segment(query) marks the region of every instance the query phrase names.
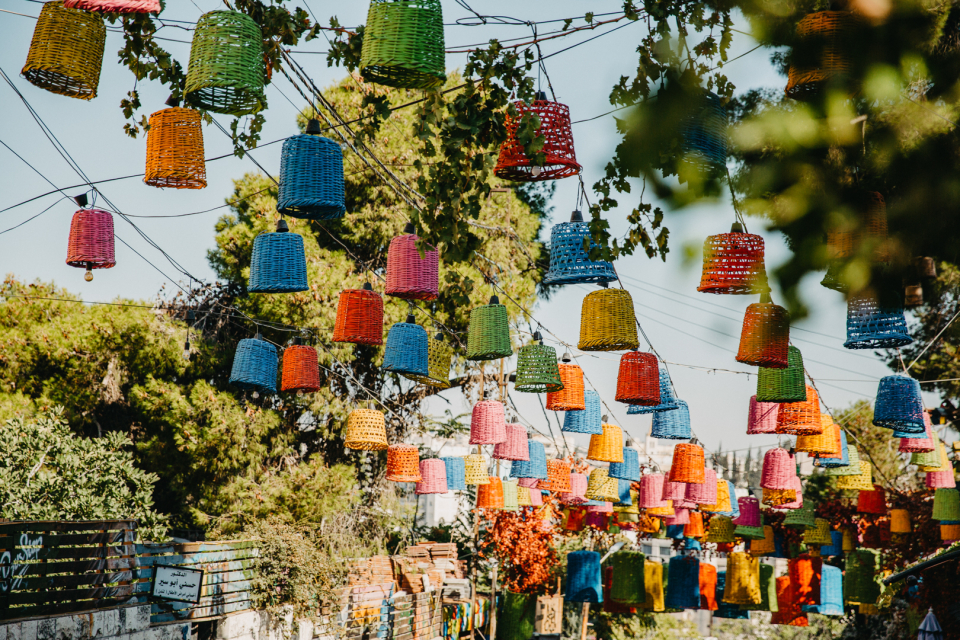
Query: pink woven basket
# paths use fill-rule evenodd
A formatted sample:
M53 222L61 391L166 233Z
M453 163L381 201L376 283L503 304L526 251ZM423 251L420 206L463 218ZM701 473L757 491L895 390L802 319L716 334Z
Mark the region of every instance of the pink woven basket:
M477 402L472 411L471 430L469 445L497 444L506 441L506 429L504 405L497 401L485 401Z
M494 449L493 458L497 459L515 461L529 461L529 452L526 428L519 424L514 424L510 423L505 425L505 439L501 442L497 443Z
M603 502L598 505L588 505L586 508L587 513L593 513L606 514L613 513L613 507L611 502Z
M740 516L732 522L737 526L752 527L761 527L762 525L759 501L756 497L750 496L737 498L740 511Z
M518 486L528 488L529 490L531 502L531 506L542 506L543 502L542 497L542 493L539 487L539 480L535 478L520 478L518 481Z
M803 505L803 493L802 482L799 476L794 476L791 487L790 488L795 492L796 500L792 502L781 505L777 508L786 510L791 509L800 509Z
M704 482L701 484L686 484L685 500L697 504L713 505L717 503L717 478L715 470L710 469L706 469L704 473Z
M924 410L923 416L926 438L901 438L900 442L899 451L909 453L916 453L931 452L935 448L931 432L932 424L928 413Z
M106 211L98 209L80 209L73 215L70 228L66 263L71 266L92 269L110 268L116 265L114 242L114 228L112 215Z
M956 487L956 483L952 467L943 471L927 472L925 482L926 487L930 489L939 489L944 488L951 489Z
M793 484L792 480L796 473L795 462L787 450L780 448L769 449L765 454L762 469L760 486L763 488L784 490L791 489Z
M689 510L685 508L675 508L675 515L666 517L664 521L666 525L685 525L690 523Z
M416 245L419 238L416 234L409 233L405 235L396 237L391 241L388 251L385 294L403 299L432 300L438 298L439 284L439 263L438 252L434 249L425 250L422 257Z
M64 6L68 8L79 9L93 12L114 13L159 13L161 10L160 0L64 0Z
M664 488L664 475L659 473L655 473L642 476L640 483L640 488L638 500L640 508L657 508L666 506L663 496Z
M416 486L416 495L447 493L446 466L443 460L436 458L423 460L420 463L420 471L422 479Z
M747 432L749 434L776 433L777 419L780 403L768 402L758 402L755 395L750 398Z
M661 498L663 501L670 500L676 502L685 500L686 490L686 484L684 483L665 480L663 486ZM666 477L669 478L669 470Z
M570 492L565 492L560 494L560 499L567 504L581 504L587 502L586 493L588 482L588 478L585 474L577 473L570 473Z

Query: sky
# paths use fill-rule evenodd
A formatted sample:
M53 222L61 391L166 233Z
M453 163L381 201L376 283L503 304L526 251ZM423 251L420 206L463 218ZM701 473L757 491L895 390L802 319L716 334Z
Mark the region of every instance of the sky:
M705 236L728 231L735 217L729 199L666 214L673 248L665 262L639 255L620 258L615 265L634 301L638 319L654 347L668 363L679 397L689 402L694 432L707 449L741 450L777 444L776 436L746 436L747 407L756 386L755 369L734 361L744 310L757 297L698 294L701 246ZM119 103L136 86L146 115L163 108L168 92L157 82L136 83L131 73L116 60L123 43L119 33L109 31L97 98L87 101L55 95L30 84L20 76L36 20L41 5L35 0L0 0L0 68L91 181L119 178L143 172L145 140L125 135ZM0 213L0 272L26 280L52 281L92 302L121 298L149 300L187 285L163 255L120 218L116 219L117 267L96 271L93 282L83 282L83 270L67 266L64 260L73 203L53 194ZM99 189L123 212L133 217L143 232L193 276L208 282L214 279L206 254L214 245L214 227L235 179L258 168L248 159L229 157L207 164L208 187L202 190L155 189L135 177L103 183ZM545 61L558 100L570 106L573 127L577 157L587 186L599 179L619 140L612 114L597 118L611 109L608 94L621 75L630 75L636 68L636 47L645 25L635 22ZM843 349L846 309L842 295L819 286L819 273L806 278L801 291L812 313L792 326L791 341L802 350L808 371L817 382L826 409L835 411L861 399L873 400L880 377L892 373L873 352ZM46 137L22 101L5 82L0 82L0 210L60 187L73 196L83 190L83 181ZM591 387L596 389L609 408L610 419L640 439L650 428L650 416L626 416L626 405L614 403L619 354L573 352ZM747 21L739 20L726 73L739 90L786 85L769 62L769 51L755 48ZM594 285L561 286L548 301L540 301L533 312L545 330L545 343L565 350L555 337L572 345L578 340L581 301ZM530 35L526 25L463 26L455 23L471 14L455 1L443 0L446 48ZM540 21L583 16L586 3L569 0L515 2L480 0L471 3L480 13ZM269 106L261 140L265 144L297 133L294 117L303 103L280 73L266 89ZM319 87L332 85L346 74L345 69L327 67L323 37L297 47L294 54ZM325 25L332 14L348 28L365 22L367 4L295 0L287 6L305 6ZM224 8L221 0L169 0L163 18L194 22L206 11ZM545 240L553 223L567 221L576 201L576 179L558 180L551 223L542 231ZM190 24L170 22L160 33L172 54L185 65L189 57ZM765 237L768 272L784 261L788 251L779 233L766 231L762 220L748 220L749 230ZM546 433L546 419L535 394L514 394L523 421ZM233 153L231 141L212 125L203 129L206 158ZM462 413L470 410L457 390L431 401L430 410ZM543 42L544 56L609 30L604 28ZM257 149L250 155L275 175L279 170L280 143ZM612 236L625 233L631 198L622 196L623 208L608 213ZM621 0L596 0L588 5L597 15L620 10ZM447 70L463 68L465 54L447 54ZM939 405L937 395L926 393L927 407ZM230 117L213 115L226 128ZM560 25L540 25L541 34Z

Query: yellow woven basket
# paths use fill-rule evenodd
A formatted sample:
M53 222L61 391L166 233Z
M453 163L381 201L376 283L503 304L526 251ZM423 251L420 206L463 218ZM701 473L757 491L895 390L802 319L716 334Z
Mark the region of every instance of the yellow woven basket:
M603 434L593 434L591 437L587 457L588 460L622 463L624 461L623 454L623 443L622 430L613 424L602 424Z
M602 289L587 295L584 299L582 305L580 338L577 348L583 351L622 351L638 349L639 345L637 326L632 298L625 289Z
M352 449L361 450L383 450L388 448L384 414L379 411L371 409L356 409L348 416L345 446Z
M87 100L96 98L103 57L106 30L102 14L67 8L62 1L44 3L34 31L26 61L21 73L32 84L56 94Z

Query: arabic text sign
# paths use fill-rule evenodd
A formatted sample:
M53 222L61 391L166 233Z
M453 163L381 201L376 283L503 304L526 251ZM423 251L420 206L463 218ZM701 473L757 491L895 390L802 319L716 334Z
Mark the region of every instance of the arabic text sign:
M202 570L191 569L180 567L156 566L153 585L153 596L160 598L177 601L199 603L203 574Z

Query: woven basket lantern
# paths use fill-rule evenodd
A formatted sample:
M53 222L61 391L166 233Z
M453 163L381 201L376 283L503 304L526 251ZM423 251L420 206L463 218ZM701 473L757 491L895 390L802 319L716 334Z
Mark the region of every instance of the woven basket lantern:
M801 605L796 602L793 585L789 576L776 577L776 589L778 608L777 612L772 615L770 623L776 625L781 625L805 627L808 626L808 619L806 614L802 612Z
M752 396L749 403L747 433L750 434L775 433L780 403L772 402L758 402L756 396Z
M567 574L565 598L565 602L594 603L599 603L603 601L601 583L600 554L593 551L577 551L569 553L566 557L567 565Z
M489 477L487 471L488 466L486 461L481 454L470 454L464 457L465 471L465 483L468 485L486 485L489 481Z
M615 508L618 512L639 514L639 507L637 502L639 493L632 489L633 482L626 480L616 479L619 495L619 501L614 503Z
M200 189L207 186L203 138L201 126L202 118L200 112L192 109L173 107L155 112L150 116L146 144L146 165L143 182L151 186L158 187L171 187L179 189Z
M472 410L470 444L475 445L496 444L502 442L506 439L506 429L504 405L497 401L485 400L477 403Z
M652 422L651 437L663 439L689 439L692 435L692 430L687 402L680 400L674 400L677 405L676 410L658 412L654 413Z
M632 351L621 356L617 381L616 401L632 405L657 406L661 403L660 395L659 368L656 356L651 353Z
M924 410L923 414L924 426L924 437L902 437L900 441L899 451L907 453L928 452L934 450L933 439L931 434L932 424L928 413Z
M276 347L258 336L256 338L240 340L236 350L229 380L230 384L254 393L254 398L259 393L275 394L278 365L278 353Z
M835 451L836 442L838 439L835 429L838 429L829 414L821 414L821 433L799 435L796 441L795 450L805 452L814 457L824 454L828 454Z
M333 140L319 135L321 130L318 120L310 119L305 133L287 138L284 142L281 153L280 182L276 209L282 214L309 220L331 220L343 217L345 213L345 188L343 164L343 152L339 144Z
M704 243L702 275L698 291L707 293L724 294L761 294L767 287L764 259L764 243L761 236L744 233L741 223L735 223L730 233L726 233L708 236Z
M886 500L885 492L882 486L875 484L871 490L860 490L858 498L857 509L858 513L863 513L883 515L887 513Z
M696 511L689 511L689 522L684 527L684 536L691 538L701 538L705 536L702 514Z
M750 619L750 612L735 604L729 604L723 601L723 595L725 591L726 577L727 571L719 571L717 575L717 582L715 598L718 606L717 610L712 613L712 617L720 619Z
M530 506L534 506L531 497L531 491L538 491L538 490L518 485L517 488L517 503L519 507Z
M116 264L113 218L109 212L91 208L77 210L72 218L69 235L66 264L75 267L86 269L85 279L90 282L93 278L91 269L113 268Z
M933 444L933 449L928 452L918 452L911 455L910 463L918 466L919 470L922 472L939 471L941 464L940 450L941 444L937 431L933 430L931 432Z
M731 512L732 508L731 503L731 499L728 482L719 478L716 483L717 501L712 504L701 504L700 510L709 513L724 513Z
M812 100L820 94L824 86L834 79L845 75L850 69L850 61L844 52L845 46L858 22L856 13L842 11L821 11L806 15L797 25L796 35L802 41L808 41L807 48L814 44L816 51L809 51L804 59L792 61L788 71L788 82L785 92L790 98L803 101Z
M622 430L614 424L602 424L603 432L601 435L591 435L587 458L589 460L609 462L623 462L623 437Z
M613 507L611 502L607 501L591 501L586 504L586 514L613 514ZM588 524L594 524L594 526L599 526L588 519ZM609 522L605 519L596 522Z
M668 565L668 574L665 601L665 608L670 609L681 609L685 608L698 609L700 604L699 569L700 562L696 557L680 555L670 559Z
M705 482L705 460L703 448L696 444L688 443L681 443L676 445L674 449L669 481L679 483L688 483L701 484Z
M831 534L830 522L823 518L816 518L814 527L805 531L803 535L803 542L808 545L817 545L822 546L827 545L831 545L833 541Z
M829 414L821 414L821 423L824 429L821 443L813 442L808 445L812 448L820 448L818 452L812 453L817 459L821 458L832 459L842 459L843 453L843 446L842 431ZM798 441L802 438L807 436L800 436Z
M943 524L940 526L941 540L945 542L960 540L960 524L953 524L947 525Z
M396 323L389 330L381 368L385 371L390 371L400 374L427 377L429 373L429 340L426 330L422 327L416 324L413 316L408 314L406 322Z
M642 552L630 550L622 550L613 554L609 560L613 575L610 598L616 602L627 604L638 604L644 602L646 590L645 583L645 556Z
M790 580L792 585L795 602L801 605L818 605L820 601L820 585L822 569L822 560L818 558L811 558L805 554L797 558L793 558L788 561L788 568Z
M564 354L564 362L558 365L560 376L563 386L562 390L547 394L546 408L555 411L569 411L584 410L586 406L584 399L584 379L582 369L578 366L565 363L569 360L568 354Z
M685 500L701 506L706 505L708 506L717 504L718 498L718 485L716 472L711 469L704 469L704 482L699 484L694 483L686 484L685 491Z
M945 447L941 442L939 446L941 461L940 469L933 471L926 472L925 484L927 488L934 489L951 489L956 487L955 475L953 467L947 456Z
M345 446L351 449L364 450L383 450L388 448L384 414L378 410L360 408L353 411L348 417L346 429Z
M505 305L500 304L497 296L491 296L490 304L476 308L471 311L468 332L468 341L466 357L468 360L481 361L510 357L512 353L507 312Z
M571 473L569 481L570 487L570 491L560 493L560 500L566 504L576 505L582 504L588 501L586 494L588 489L588 479L586 475L579 473Z
M609 499L607 488L607 483L609 478L607 469L599 468L595 468L590 472L588 484L585 496L588 500L604 501Z
M672 502L675 507L682 508L688 506L696 506L692 503L686 504L686 483L671 480L671 469L665 475L661 497L664 501L668 500Z
M548 100L543 92L538 92L537 98L529 106L521 101L514 102L517 113L516 117L507 116L507 138L500 147L498 160L494 171L496 176L502 179L524 182L560 179L579 174L582 168L576 161L569 109L566 105ZM521 120L527 114L535 115L539 120L540 127L535 131L535 137L544 139L541 151L545 155L544 165L533 165L517 135Z
M840 568L824 564L822 570L820 585L820 596L819 600L820 604L815 607L817 613L822 615L841 616L844 614L843 602L843 573Z
M762 496L761 500L762 504L768 505L772 507L778 507L788 505L798 500L795 489L774 489L762 488Z
M420 470L419 450L416 446L401 444L389 446L387 450L387 467L386 480L396 482L419 482L423 479Z
M621 501L620 484L621 481L615 478L610 478L609 475L603 485L603 489L604 499L612 503L617 503ZM629 499L629 492L626 497Z
M605 351L636 350L639 346L636 319L631 295L625 289L602 289L587 294L582 303L580 337L577 348L583 351Z
M478 485L476 508L497 509L503 509L504 505L504 499L503 484L500 478L495 476L489 476L487 484Z
M65 7L63 2L45 2L42 8L35 27L28 54L21 75L34 85L56 94L88 100L96 98L104 51L106 31L103 17L98 13Z
M205 110L235 116L253 114L266 108L267 103L264 91L265 74L262 35L260 27L250 16L234 11L219 10L206 13L197 22L193 37L185 88L185 99L189 105Z
M557 392L563 390L564 386L558 365L556 350L552 347L543 345L541 335L537 331L534 335L535 343L526 345L518 350L517 361L515 391L533 393Z
M320 388L318 357L315 347L299 344L295 344L284 349L283 354L281 384L281 391L288 392L295 392L299 395L305 392L317 392Z
M252 293L289 293L309 290L303 239L299 234L290 233L286 223L282 218L278 223L276 233L261 233L254 240L251 258L248 291Z
M544 479L548 478L545 452L545 448L543 444L529 439L527 444L529 461L512 461L511 466L510 477L517 478Z
M672 502L668 500L661 501L661 506L648 508L647 507L646 514L650 516L665 517L671 517L675 516L676 511L673 507Z
M525 427L519 424L505 424L505 439L494 446L493 459L517 461L530 461L527 435Z
M453 348L444 342L442 333L437 333L434 338L427 341L429 375L422 376L411 373L401 373L405 377L419 383L436 388L445 389L450 387L449 377L453 354Z
M723 601L730 604L757 604L761 602L761 597L759 579L759 559L751 556L744 552L733 552L728 555L725 587L723 597Z
M735 359L739 362L754 366L778 369L784 369L788 367L789 315L784 308L774 304L769 299L769 294L762 296L762 302L749 305L745 313L738 353Z
M806 435L822 433L823 429L821 418L820 403L818 394L812 387L807 386L807 401L782 403L778 415L778 421L776 433L794 435Z
M416 495L437 494L446 493L447 489L445 465L442 460L434 458L420 461L420 471L421 479L416 486Z
M762 526L759 503L758 499L752 496L746 496L737 498L740 516L733 521L739 527L743 526L753 528L758 528Z
M701 562L699 566L699 589L701 598L700 607L701 610L714 611L718 609L718 604L716 598L717 576L717 568L713 565L706 562Z
M662 497L663 492L664 478L663 474L657 473L642 476L640 481L639 502L640 507L646 509L661 507L665 504Z
M757 396L758 402L796 402L806 400L806 387L804 383L804 367L801 352L795 346L789 346L787 354L787 368L783 369L760 367L758 371Z
M815 505L812 501L807 501L799 508L789 511L783 521L783 526L788 527L798 528L806 530L815 526Z
M888 294L881 303L875 298L866 296L852 297L848 300L847 313L847 338L843 346L849 349L878 349L895 348L911 344L913 341L908 332L902 306L895 298L895 294Z
M641 479L641 475L639 463L639 455L637 451L630 447L623 447L623 462L614 462L610 464L609 471L610 477L621 479L633 482L639 482Z
M588 390L583 394L585 410L567 410L564 414L564 419L561 430L567 432L580 433L594 435L602 435L603 429L601 401L599 395L596 391Z
M734 542L734 530L735 528L730 517L716 515L710 519L707 536L704 542L723 543Z
M383 324L384 306L382 296L372 290L370 284L366 283L363 289L349 289L340 292L334 330L332 338L332 342L346 342L370 345L383 345Z
M133 13L159 13L161 10L160 0L65 0L64 6L71 8L94 12L126 14Z
M519 501L518 492L519 488L516 481L503 480L502 482L504 503L502 508L506 511L517 511L519 507Z
M848 461L846 465L836 465L828 468L825 474L835 476L858 475L860 472L860 460L858 450L853 446L847 446ZM845 433L842 433L842 437L846 443Z
M906 509L892 509L890 513L890 530L891 534L897 534L912 533L912 528L911 519L909 511Z
M701 171L722 172L726 171L728 113L720 97L709 91L699 91L694 109L680 121L680 130L682 162Z
M919 381L904 375L892 375L881 378L875 403L873 425L908 433L925 433L923 404Z
M842 543L843 537L843 533L840 531L831 530L830 533L831 541L830 545L825 545L820 547L820 553L822 557L835 556L843 555Z
M776 581L774 577L774 566L770 564L761 563L759 565L759 576L761 599L759 604L739 605L739 609L747 611L770 611L775 612L779 609L777 601L776 586Z
M459 491L466 490L467 486L466 479L466 469L464 457L442 457L440 459L444 462L448 491Z
M425 249L422 256L417 247L419 236L413 233L413 225L408 224L404 235L392 238L388 250L385 295L411 300L435 300L439 294L439 254L434 248Z
M831 454L820 456L815 462L815 466L823 467L828 469L832 468L849 466L850 462L849 457L849 448L847 442L846 435L835 422L833 426L838 434L840 446L840 454L835 456Z
M761 488L778 489L793 489L793 479L796 474L795 460L788 450L780 448L774 448L767 451L764 455L760 484Z
M837 486L838 490L872 490L873 486L872 479L872 468L870 462L863 460L859 460L860 473L856 475L845 475L838 477Z
M361 54L360 73L366 81L392 87L414 89L428 89L440 86L445 82L445 48L442 10L440 0L371 0L365 29Z
M606 283L615 281L617 277L612 264L604 261L590 261L588 250L584 250L584 239L589 238L590 250L597 246L590 237L589 224L584 222L580 210L572 212L570 222L556 224L551 230L549 269L543 280L544 285L557 285L583 283Z
M564 459L551 459L546 461L547 471L547 479L541 482L541 487L555 493L563 493L571 491L570 481L571 467L570 462Z
M956 489L948 489L937 489L935 493L931 518L934 520L945 521L960 521L960 492Z
M678 409L679 405L674 393L671 380L668 373L665 368L660 368L659 377L660 403L654 406L631 405L628 409L628 415L656 413Z
M504 589L502 596L502 601L498 617L498 634L501 640L527 640L533 636L535 630L538 605L538 596L534 594L520 594ZM414 618L414 628L425 628L426 624L421 627L418 618ZM413 638L418 634L414 633Z
M753 556L767 555L775 552L775 544L773 528L768 525L763 527L764 539L751 540L749 543L749 553Z

